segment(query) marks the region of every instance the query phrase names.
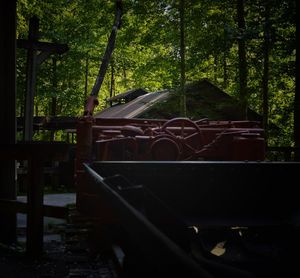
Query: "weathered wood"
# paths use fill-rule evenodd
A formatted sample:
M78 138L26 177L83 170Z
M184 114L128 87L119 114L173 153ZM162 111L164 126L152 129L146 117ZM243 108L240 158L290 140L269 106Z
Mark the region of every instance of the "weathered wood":
M30 48L29 50L28 48L27 59L26 84L25 107L25 114L24 131L23 136L25 141L31 141L33 134L33 129L34 99L36 82L37 60L37 49ZM39 21L37 17L30 18L28 41L36 42L38 39Z
M4 199L0 199L0 210L4 210L9 211L15 213L27 213L27 204L23 202L21 202L14 200Z
M49 116L46 117L44 116L35 117L37 116L33 117L33 129L36 130L42 129L45 130L58 130L71 129L75 129L78 119L78 117L58 116L53 116L55 117ZM23 127L23 117L17 117L17 120L18 130L21 130Z
M17 42L17 47L20 48L24 48L30 50L37 50L41 51L52 52L60 54L62 54L69 50L68 45L66 44L53 43L36 41L32 41L24 39L18 39Z
M5 161L10 158L11 159L22 160L43 159L49 161L53 160L60 161L67 160L70 145L66 143L62 142L33 142L29 143L7 144L0 144L0 161Z
M68 50L68 46L65 44L61 44L45 42L39 42L39 19L35 16L30 19L29 26L29 32L27 40L21 39L17 40L17 47L22 48L28 49L27 58L26 86L25 105L25 116L23 137L24 141L31 141L33 134L33 128L34 102L36 82L36 77L38 66L44 61L53 53L57 53L62 54ZM38 50L40 52L38 55Z
M0 144L14 144L16 139L16 74L16 63L15 59L16 51L16 0L10 1L1 1L0 8L0 74L0 96L1 100L0 105L0 123L1 129ZM0 163L0 198L9 199L15 199L16 195L15 172L15 161L11 159ZM0 241L6 243L13 243L16 239L16 217L14 213L10 213L5 211L0 211Z
M42 252L43 248L43 191L43 174L42 172L43 160L31 160L28 165L30 170L29 175L27 192L28 204L27 202L28 210L27 224L26 235L26 250L30 256L40 256Z
M26 248L29 255L33 257L39 257L43 250L43 216L45 212L43 204L43 172L44 162L47 161L58 160L56 161L66 160L68 157L69 145L64 143L60 143L30 142L32 143L8 144L0 144L0 157L1 161L6 161L6 159L27 160L28 162L28 176L27 207L28 212L27 223L27 229L26 233L27 235ZM9 200L14 198L5 198Z

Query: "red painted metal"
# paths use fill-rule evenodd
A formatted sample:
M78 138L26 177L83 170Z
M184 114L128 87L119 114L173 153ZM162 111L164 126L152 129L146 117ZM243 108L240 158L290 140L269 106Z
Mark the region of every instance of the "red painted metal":
M257 160L265 160L265 152L264 131L259 126L259 122L245 121L213 121L203 120L195 121L185 118L175 118L170 120L119 119L97 119L93 121L80 122L78 126L78 134L77 141L79 158L77 158L79 162L86 160L98 160L102 161L107 160L111 161L116 160L128 161L163 160ZM85 157L81 158L88 150L92 151L90 158Z
M148 121L132 122L129 118L125 124L111 123L106 118L106 125L93 125L93 144L96 151L95 160L264 160L265 156L265 147L263 135L263 131L256 122L208 121L194 121L184 118L175 118L168 121L162 121L147 123Z
M94 191L87 181L87 176L82 166L84 162L101 161L196 161L202 160L211 161L217 160L228 161L263 161L265 157L265 150L264 131L257 122L247 121L209 121L205 119L196 121L184 118L176 118L169 120L100 118L84 117L78 121L77 130L76 175L77 207L79 211L102 218L98 221L113 222L114 218L109 209L104 205L105 201ZM100 217L98 212L102 212Z

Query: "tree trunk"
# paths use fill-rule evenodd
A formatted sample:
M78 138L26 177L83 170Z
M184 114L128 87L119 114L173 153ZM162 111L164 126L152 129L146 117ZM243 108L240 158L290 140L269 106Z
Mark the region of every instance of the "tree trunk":
M185 61L185 28L184 24L185 16L185 0L180 0L180 5L179 9L180 17L180 74L181 72L180 79L180 92L181 98L180 96L181 108L181 115L185 117L186 117L187 113L186 104L185 83L186 79L185 74L186 74Z
M86 100L88 95L88 83L89 67L89 53L87 52L85 68L85 83L84 96L84 100Z
M213 79L214 77L214 82L217 83L218 73L218 58L216 54L214 54L214 67L213 69L214 75Z
M239 67L239 80L240 92L239 90L241 108L242 110L242 114L244 119L247 119L247 105L248 107L247 98L248 98L247 93L247 66L246 55L245 34L245 28L244 7L244 1L242 0L237 0L237 19L239 32L238 45Z
M56 116L57 110L57 99L56 95L57 89L57 61L55 57L52 60L52 91L51 104L50 115L52 116ZM54 141L55 137L55 131L51 131L50 134L50 141Z
M295 68L296 76L296 86L294 104L294 139L295 147L299 149L295 151L295 160L300 162L300 109L300 65L299 67L300 59L300 46L299 48L300 42L300 24L299 15L297 16L296 37L296 70ZM296 3L296 7L299 8L299 4L297 0Z
M114 64L113 59L111 62L111 75L110 90L110 98L112 98L115 93L115 79ZM110 106L112 106L112 102L110 102Z
M228 76L227 61L227 55L226 57L227 52L228 51L224 50L223 55L223 87L226 88L228 84Z
M268 124L269 104L268 100L269 90L268 86L269 84L269 63L270 41L270 5L268 0L265 2L264 23L264 32L263 53L263 68L262 85L263 107L263 127L265 131L266 139L267 141L268 135Z

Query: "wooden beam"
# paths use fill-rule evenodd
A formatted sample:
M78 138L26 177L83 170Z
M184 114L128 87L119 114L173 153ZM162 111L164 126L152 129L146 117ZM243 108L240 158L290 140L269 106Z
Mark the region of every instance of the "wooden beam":
M27 238L26 245L26 252L32 257L40 257L43 250L43 219L44 213L47 213L47 209L44 209L43 202L43 167L45 161L62 160L67 159L69 147L67 143L60 143L28 142L30 143L14 144L0 144L0 161L6 163L7 159L28 160L28 180L27 203L27 225L26 234ZM5 199L15 199L6 197ZM4 227L7 224L3 223ZM16 219L15 212L14 215Z
M20 48L24 48L30 50L30 49L34 50L50 52L61 54L62 54L69 50L69 48L67 44L52 43L48 42L32 41L24 39L18 39L17 42L17 47Z
M28 212L28 208L27 203L14 200L4 199L0 199L0 210L7 210L11 212L27 214ZM68 209L67 207L63 207L50 205L45 205L44 203L43 208L43 216L46 217L50 217L62 219L66 219L68 215Z

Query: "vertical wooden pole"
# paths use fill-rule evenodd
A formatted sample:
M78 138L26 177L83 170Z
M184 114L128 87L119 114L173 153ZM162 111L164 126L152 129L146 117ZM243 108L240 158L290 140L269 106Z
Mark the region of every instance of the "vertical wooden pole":
M26 88L25 103L25 107L24 138L25 141L31 141L33 134L33 126L34 104L34 100L36 80L37 62L37 51L30 48L27 53L27 62L26 83L27 81ZM33 42L38 40L39 21L37 17L31 17L29 24L29 33L28 40Z
M35 157L28 162L29 178L27 194L27 199L28 213L27 213L26 248L28 254L33 257L38 257L42 254L43 248L43 164L44 160Z
M16 0L12 0L10 1L1 1L0 6L0 90L0 123L1 129L0 144L15 144L16 140L16 62L15 58L16 52ZM15 160L9 160L2 163L0 163L0 198L7 199L16 199L15 166ZM13 243L16 239L16 214L0 211L0 241L7 243Z
M86 191L86 173L84 169L83 162L91 162L92 158L92 150L93 134L92 130L93 122L92 118L88 117L86 118L82 118L77 124L77 141L76 150L75 173L76 195L76 205L79 210L85 204L82 200L82 193Z

